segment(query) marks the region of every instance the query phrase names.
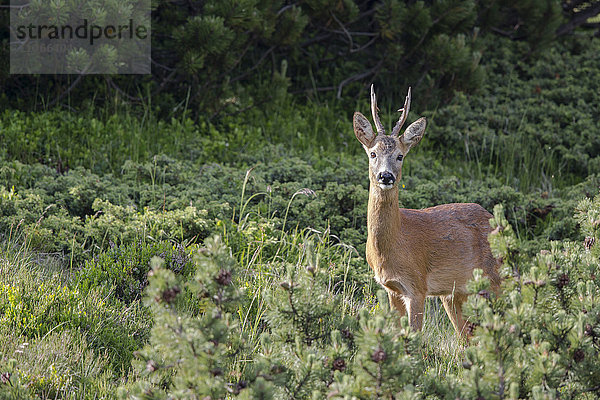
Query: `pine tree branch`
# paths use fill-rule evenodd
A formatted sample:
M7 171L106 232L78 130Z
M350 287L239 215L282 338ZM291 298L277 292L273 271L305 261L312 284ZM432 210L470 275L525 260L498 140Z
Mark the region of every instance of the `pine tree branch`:
M349 46L349 50L351 51L354 46L354 43L351 35L346 28L342 23L335 15L332 11L330 14L331 16L337 23L340 27L345 36L347 37Z
M282 13L291 8L297 5L297 3L293 3L282 7L276 14L277 17L279 17Z
M344 80L338 85L337 96L338 99L341 99L342 91L343 87L349 83L355 81L359 80L374 74L377 73L383 64L384 58L382 57L376 65L372 68L367 71L352 76Z
M381 398L381 393L383 376L381 365L381 363L378 363L377 366L377 398Z
M371 372L368 368L361 364L362 369L370 376L375 380L377 379L377 376Z
M307 373L304 377L298 384L294 390L294 391L292 394L292 398L296 398L298 392L307 381L311 374L312 370L312 362Z
M588 19L594 17L600 13L600 2L596 2L591 4L590 6L579 12L575 14L572 19L568 22L560 26L556 31L556 35L559 36L570 33L577 27L587 22Z
M499 343L499 338L494 333L494 338L496 343L496 347L495 351L498 358L499 369L498 373L499 377L499 381L498 394L501 399L504 398L505 390L505 381L504 364L503 355L505 349L502 349Z
M593 387L584 389L583 388L582 393L597 392L600 394L600 385Z
M131 101L138 102L142 102L143 98L139 97L135 97L128 94L115 83L114 82L110 76L105 76L105 80L111 88L112 88L120 94L125 97Z
M51 107L58 103L61 100L73 90L80 82L85 73L88 69L89 65L87 66L81 74L79 74L75 80L69 87L67 90L62 93L52 101L48 104L48 107Z
M377 36L375 36L364 45L360 47L356 48L350 50L350 53L354 53L359 52L369 47L376 42L379 37Z
M271 46L260 58L255 64L255 65L250 68L240 75L231 79L231 80L228 82L233 83L242 79L249 75L261 65L269 54L275 50L275 46Z
M589 0L575 0L573 1L564 1L562 2L562 6L563 10L568 11L572 11L579 6L584 3L588 1Z
M507 37L511 39L514 39L513 35L514 31L512 32L503 30L499 28L495 27L491 27L490 30L503 36Z

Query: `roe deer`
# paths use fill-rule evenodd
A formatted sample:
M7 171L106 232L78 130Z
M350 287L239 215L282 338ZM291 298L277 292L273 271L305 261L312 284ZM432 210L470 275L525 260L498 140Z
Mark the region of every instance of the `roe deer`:
M473 268L480 268L490 280L494 292L498 293L500 289L500 279L497 260L492 256L487 238L491 230L489 222L492 215L479 205L471 203L444 204L421 210L399 208L397 183L401 178L403 159L411 148L418 144L425 132L426 120L422 117L410 125L403 134L399 135L410 108L411 92L409 88L401 116L390 135L386 135L379 117L375 93L371 85L371 109L377 132L373 132L371 124L363 114L356 112L353 118L354 132L369 157L369 175L370 183L367 221L368 237L366 247L367 260L374 273L376 281L386 289L391 306L397 309L402 316L407 313L412 330L420 330L422 326L425 297L430 296L439 296L457 333L464 336L465 322L461 308L467 297L466 283L472 277Z

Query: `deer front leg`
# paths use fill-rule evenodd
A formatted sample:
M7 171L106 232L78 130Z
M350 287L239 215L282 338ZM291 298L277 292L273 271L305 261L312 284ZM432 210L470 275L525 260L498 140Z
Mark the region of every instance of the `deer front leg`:
M398 312L400 317L405 316L407 311L404 302L401 297L393 292L388 290L388 296L391 310L392 309L396 309Z
M415 296L411 297L405 297L405 301L406 307L408 311L409 322L412 330L416 331L420 331L422 327L425 301L425 296Z

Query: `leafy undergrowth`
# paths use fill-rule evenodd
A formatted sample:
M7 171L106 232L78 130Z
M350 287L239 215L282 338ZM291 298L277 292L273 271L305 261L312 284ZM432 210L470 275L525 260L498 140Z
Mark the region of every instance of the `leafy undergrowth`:
M424 342L428 336L410 332L406 316L400 319L388 308L384 292L376 307L366 299L360 304L349 305L347 295L337 292L335 274L330 271L331 260L316 245L319 235L309 234L295 263L284 263L258 294L254 288L251 304L260 304L258 315L248 320L248 289L239 284L251 280L219 237L209 239L195 257L198 268L193 279L182 279L162 267L160 260L155 259L146 302L156 317L150 342L138 354L134 367L135 381L120 388L119 398L358 398L486 398L583 398L599 394L600 308L597 301L600 294L597 236L590 236L586 245L571 242L555 243L531 259L526 255L504 215L502 207L498 206L491 224L498 229L490 236L493 252L503 259L503 294L498 298L489 290L489 281L477 270L469 288L472 293L466 307L474 330L470 346L456 348L452 367L446 367L443 360L431 361L447 348L434 351ZM204 300L204 311L199 317L181 311L187 291ZM600 213L600 195L593 203L583 202L577 218L586 220ZM259 321L263 325L249 329L247 324Z

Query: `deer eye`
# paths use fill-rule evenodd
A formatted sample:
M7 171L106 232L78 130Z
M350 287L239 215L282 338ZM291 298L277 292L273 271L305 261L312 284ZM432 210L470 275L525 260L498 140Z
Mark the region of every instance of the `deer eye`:
M403 159L403 155L401 154L399 155L398 155L397 159L398 161L402 161Z
M375 158L376 156L375 152L371 152L370 155L371 158Z

